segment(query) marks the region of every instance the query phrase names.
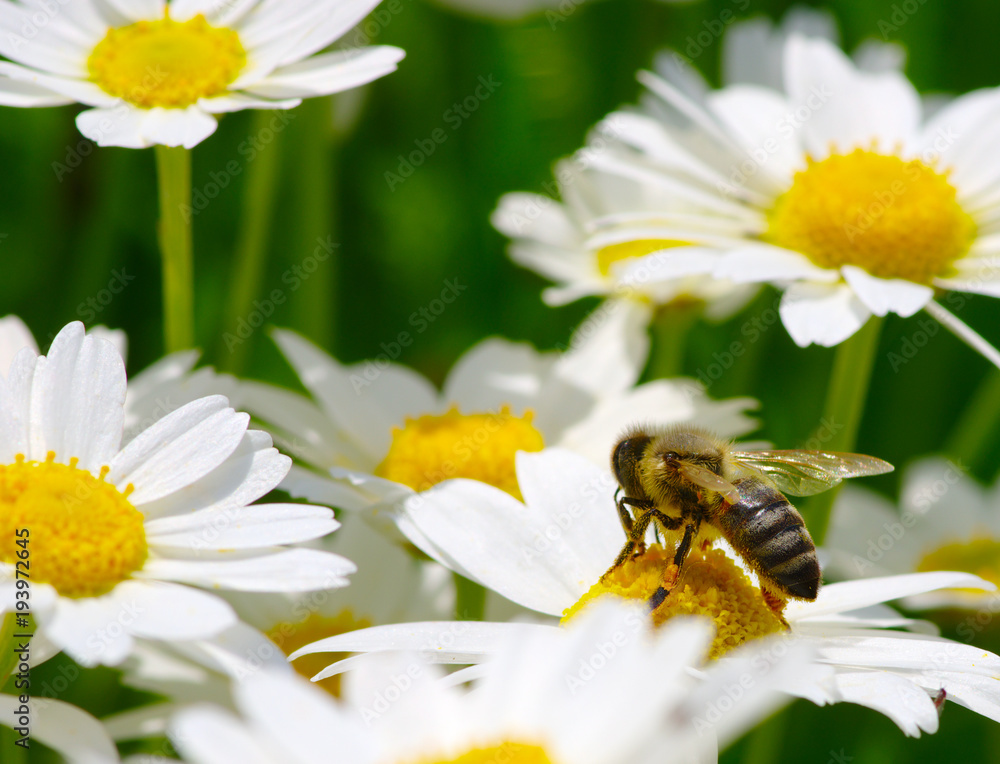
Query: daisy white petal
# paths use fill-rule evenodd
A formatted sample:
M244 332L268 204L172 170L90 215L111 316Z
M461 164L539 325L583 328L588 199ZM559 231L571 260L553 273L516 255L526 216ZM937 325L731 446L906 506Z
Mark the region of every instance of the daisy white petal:
M920 104L915 89L901 74L892 71L879 74L862 74L836 46L822 39L794 36L789 40L786 50L786 85L794 105L805 105L824 96L823 106L804 127L807 146L819 155L830 150L831 144L839 150L875 139L882 150L893 151L900 140L910 142L916 135L920 118Z
M996 587L973 574L951 571L936 572L907 574L865 581L845 582L822 589L815 603L793 602L788 605L790 615L803 620L822 617L826 615L857 609L882 602L903 598L918 593L947 588L969 587L989 591Z
M346 576L356 571L356 566L348 560L337 555L310 549L291 549L248 559L225 561L194 562L163 559L149 561L143 571L150 577L195 584L207 587L220 587L237 591L290 592L325 589L347 585Z
M714 270L715 276L735 281L769 281L777 279L796 279L801 278L819 282L835 282L838 278L837 273L828 269L819 267L800 254L781 248L757 245L741 247L723 256Z
M175 516L152 521L146 525L148 537L159 546L192 549L214 548L219 549L236 549L306 541L328 534L340 526L331 516L328 509L294 504L269 504L255 507L242 507L237 511L213 508L198 511L186 516ZM281 535L276 535L273 524L277 520L281 521Z
M331 94L366 84L396 70L398 62L406 55L400 49L388 46L378 46L358 51L341 51L313 56L305 61L280 68L262 79L246 86L246 92L261 97L275 99L304 98Z
M111 480L124 486L129 483L148 486L135 500L146 503L167 495L206 475L225 461L237 448L245 433L249 419L248 415L235 413L223 396L214 396L190 403L163 418L128 444L112 461Z
M118 146L128 148L147 148L148 144L144 131L147 112L124 105L112 107L91 109L80 113L76 118L76 125L82 134L100 146Z
M836 345L854 334L867 320L871 314L849 286L804 282L794 284L786 290L779 309L782 320L793 340L802 348L814 343L827 347Z
M51 450L60 453L71 452L78 456L83 469L93 469L106 462L118 448L123 420L123 404L125 397L124 364L116 349L109 343L85 336L82 325L77 324L56 336L47 358L39 358L32 385L32 435L31 456L43 460Z
M282 110L293 109L301 103L301 99L297 98L278 100L259 98L239 93L235 93L201 100L198 105L202 110L210 114L228 113L248 109L275 109Z
M143 113L141 123L141 139L145 146L160 145L176 147L192 148L214 133L218 124L215 118L206 113L196 104L183 109L152 108Z
M868 671L840 673L837 678L837 688L843 700L871 708L887 716L908 736L919 737L921 732L936 733L939 725L939 715L930 694L898 675Z
M89 106L104 107L111 106L117 103L116 99L108 95L92 84L67 77L42 73L17 64L6 62L0 62L0 75L14 81L30 84L67 98L71 102L76 101Z
M891 311L903 317L910 317L924 307L935 296L932 288L900 279L879 279L854 266L847 265L841 269L846 281L858 297L874 315L885 316Z

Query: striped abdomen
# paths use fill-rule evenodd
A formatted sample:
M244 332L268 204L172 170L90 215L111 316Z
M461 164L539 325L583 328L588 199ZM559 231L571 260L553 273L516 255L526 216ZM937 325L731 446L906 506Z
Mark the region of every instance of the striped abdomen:
M799 513L780 492L754 477L733 481L741 497L740 503L725 508L716 515L714 523L730 543L762 577L790 596L814 601L817 595L821 577L815 546Z

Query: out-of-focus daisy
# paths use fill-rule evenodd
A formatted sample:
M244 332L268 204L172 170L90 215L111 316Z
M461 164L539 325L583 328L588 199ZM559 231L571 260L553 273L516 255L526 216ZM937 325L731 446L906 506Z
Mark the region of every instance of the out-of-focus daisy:
M282 486L295 495L350 510L386 508L417 500L434 486L459 478L472 479L520 498L514 461L517 451L538 451L551 446L567 447L605 464L622 422L642 418L662 423L693 422L734 436L754 427L744 410L755 404L750 398L713 402L692 381L657 381L633 388L645 362L648 344L635 340L630 312L610 310L582 326L567 352L540 354L529 346L498 339L485 340L463 356L453 368L439 393L427 379L383 356L348 368L291 331L275 331L274 338L315 400L266 385L244 382L237 396L240 403L266 424L281 445L313 469L294 467Z
M549 305L561 305L586 296L599 295L623 299L628 310L649 311L647 305L680 307L703 306L709 318L724 318L745 305L758 289L758 285L736 284L707 275L704 263L718 254L686 247L683 256L669 251L684 242L664 239L654 229L646 236L640 230L645 221L658 219L662 210L677 205L672 191L622 176L585 169L578 160L566 160L556 165L554 188L562 201L538 194L512 193L503 197L491 220L496 228L513 240L509 255L517 263L557 282L542 294ZM579 158L608 150L608 142L624 128L614 117L606 121ZM688 273L680 263L681 256L692 263Z
M745 643L772 634L784 634L788 644L806 643L815 649L817 665L834 669L829 684L808 671L786 686L787 691L815 702L847 701L862 704L886 714L909 735L936 731L939 717L934 703L943 687L948 698L990 718L1000 721L1000 656L931 635L886 630L900 627L932 632L933 626L903 618L882 603L907 596L954 587L990 589L992 585L968 573L934 572L832 584L822 589L816 601L788 603L780 617L765 601L749 573L737 566L722 549L692 551L679 584L653 616L659 624L677 615L703 615L712 618L717 630L711 654L718 657ZM453 506L427 505L421 529L431 529L441 553L462 566L463 574L540 613L571 619L596 596L607 593L647 601L661 583L672 554L653 544L642 557L626 563L603 584L598 582L616 556L624 539L614 508L615 483L609 474L571 453L554 451L518 456L527 468L519 475L525 496L537 498L527 511L512 501L503 515L483 500L481 487L471 481L458 481L448 494ZM492 652L498 635L508 630L550 628L538 624L418 623L368 629L326 639L298 653L419 649L431 660L470 663ZM340 670L336 665L318 676L332 675Z
M639 74L655 102L644 111L612 114L619 149L590 153L587 165L671 193L672 203L631 223L631 239L684 242L646 257L659 257L661 274L673 266L686 275L692 272L695 254L702 273L740 283L772 283L784 289L780 315L796 343L834 346L855 333L873 315L911 315L924 308L991 358L997 355L933 299L936 288L1000 296L1000 269L996 266L1000 177L989 157L997 153L995 125L1000 118L1000 90L988 89L962 96L925 119L920 98L908 80L892 68L869 71L859 67L829 41L792 34L783 47L783 89L739 83L698 97L649 72Z
M118 667L122 672L121 684L159 696L157 701L102 718L102 723L113 739L118 741L163 736L169 718L183 708L198 703L209 702L228 707L234 707L231 690L234 682L243 680L261 671L290 674L294 672L284 653L262 633L243 622L238 622L209 639L171 642L138 639L128 658Z
M19 107L40 107L78 102L93 107L77 117L79 131L100 145L140 148L158 144L191 148L215 132L219 114L247 109L290 109L304 98L326 95L365 84L394 70L405 53L396 47L376 46L319 53L363 19L379 0L251 0L236 2L213 0L75 0L60 5L40 26L33 21L36 4L20 0L8 3L0 25L0 52L11 61L0 63L0 104Z
M337 751L337 761L363 763L414 761L504 761L573 764L686 761L694 753L713 749L715 732L725 741L773 709L778 696L771 688L806 662L801 652L754 665L759 656L747 654L697 680L688 671L700 664L711 631L703 622L687 619L657 633L647 633L642 617L631 608L605 602L567 630L550 629L514 632L498 639L496 656L485 664L471 691L443 682L443 674L414 654L368 660L346 678L346 704L339 705L303 682L261 674L235 689L243 720L209 707L184 712L172 726L172 740L190 764L221 764L252 750L255 762L314 762L318 752ZM726 684L739 674L753 676L748 698L726 695ZM712 717L706 711L722 697L727 697L727 713Z
M345 585L354 565L336 554L283 546L324 536L338 527L329 508L285 504L251 505L283 480L291 461L278 453L265 433L247 429L249 417L232 410L223 396L206 397L180 407L122 446L126 381L121 355L109 341L85 336L83 326L74 322L57 334L47 357L23 348L0 387L0 612L13 611L17 589L15 563L30 560L30 609L40 635L84 665L118 664L130 653L134 637L171 640L208 638L233 624L236 616L223 600L196 587L260 591L304 591Z
M297 649L319 639L372 625L445 617L453 611L452 576L438 565L420 561L370 527L359 517L350 515L328 544L332 551L342 550L358 561L359 568L348 587L299 594L223 592L242 621L209 640L171 644L141 640L122 667L124 684L161 696L164 700L102 720L115 740L142 738L164 734L168 718L181 709L198 702L209 702L228 708L235 708L232 696L233 682L246 679L261 671L295 671L309 679L330 662L324 655L309 656L290 665L286 657ZM340 676L320 681L319 686L336 697L341 695Z
M435 4L443 6L477 18L508 21L521 19L544 12L550 27L554 28L571 17L584 4L595 0L430 0ZM690 2L693 0L659 0L659 2Z
M68 764L118 764L120 760L117 749L100 721L79 708L63 701L33 696L24 704L20 696L0 693L0 725L16 730L10 739L4 741L6 745L20 745L14 741L21 740L28 743L24 750L37 751L36 742L54 751Z
M334 551L340 551L357 561L358 571L351 578L351 585L343 588L296 594L228 593L226 597L242 620L261 630L286 656L305 645L322 638L369 626L446 617L454 611L454 587L452 577L440 566L418 558L388 539L357 515L347 514L343 525L325 546ZM294 663L294 669L308 679L328 664L319 656ZM336 696L340 691L339 678L334 677L322 683L323 688Z
M888 499L853 485L845 489L835 504L824 548L832 574L849 578L859 578L924 571L953 570L967 571L1000 586L1000 482L987 491L957 465L940 458L931 458L913 464L905 473L898 510ZM976 590L952 589L907 598L906 605L913 609L951 607L995 610L997 595Z

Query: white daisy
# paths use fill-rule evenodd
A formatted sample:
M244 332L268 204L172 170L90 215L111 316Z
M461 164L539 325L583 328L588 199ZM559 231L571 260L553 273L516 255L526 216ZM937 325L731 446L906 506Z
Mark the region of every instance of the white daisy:
M941 458L929 458L911 465L904 475L898 509L888 500L872 492L853 486L847 487L835 503L824 547L832 574L842 577L857 578L937 570L963 570L1000 585L1000 482L985 490L958 465ZM981 610L988 618L969 618L960 636L970 639L991 621L1000 604L998 594L956 588L908 598L905 604L913 609L955 607Z
M242 383L238 403L260 418L285 448L314 469L294 467L282 487L297 496L350 510L377 510L418 497L437 484L459 478L475 479L519 497L514 466L516 451L537 451L553 445L570 448L604 464L623 421L648 418L660 423L693 422L734 436L754 427L744 410L755 404L750 398L712 402L693 381L656 381L633 388L644 364L649 343L637 340L632 324L636 315L611 308L583 325L566 353L539 354L528 345L490 338L471 349L456 364L439 393L428 380L388 359L392 346L374 360L346 367L293 332L274 331L274 338L316 401L263 384Z
M278 453L265 433L247 429L249 416L233 412L224 396L203 397L176 410L122 446L126 378L120 352L106 340L85 336L82 324L73 323L58 333L47 357L26 348L17 355L5 379L0 379L0 612L12 612L25 583L16 572L16 563L30 563L30 609L40 634L83 665L118 664L130 653L134 637L174 640L209 638L236 622L234 613L223 600L196 587L260 591L304 591L345 585L354 564L335 554L283 546L327 535L338 527L330 509L290 504L250 505L277 485L289 470L290 460Z
M29 751L38 751L35 744L39 743L58 753L67 764L118 764L120 760L117 749L100 721L82 710L68 703L46 698L32 697L24 703L21 696L0 693L0 724L16 731L12 741L26 741L24 762L30 757Z
M326 95L358 86L394 71L404 51L384 45L319 53L358 23L378 4L378 0L128 0L71 0L45 13L31 0L8 1L0 21L0 53L11 61L0 63L0 104L19 107L39 107L79 102L92 108L77 116L78 129L97 144L141 148L155 144L191 148L215 132L219 114L247 109L291 109L304 98Z
M739 283L772 283L784 289L780 312L785 326L797 344L835 345L855 333L873 314L910 316L924 308L994 360L1000 357L933 299L935 288L1000 296L1000 270L997 266L999 174L994 138L1000 114L1000 90L986 89L958 98L928 118L913 85L883 60L876 72L860 68L829 41L792 34L783 45L783 89L741 83L698 96L648 72L639 75L653 97L646 111L613 114L609 122L617 131L618 148L589 154L588 166L667 192L672 200L656 213L625 222L616 236L686 242L646 257L658 257L660 272L692 273L695 254L703 273ZM948 302L959 307L965 299L958 295Z
M641 617L632 609L607 602L569 629L513 632L498 640L496 656L484 666L471 691L455 686L459 676L446 683L440 671L413 654L370 660L346 677L346 704L339 706L307 684L261 674L235 689L243 720L209 707L181 714L172 726L172 739L188 763L221 764L252 751L254 762L313 762L335 750L337 761L353 763L503 761L573 764L688 761L693 753L714 753L712 731L727 740L773 709L778 696L769 690L805 663L800 653L753 667L758 654L744 656L698 680L687 672L700 661L710 637L704 622L689 619L654 634L646 633ZM735 698L724 689L740 674L750 678L745 697ZM709 711L724 698L726 712L710 718Z
M792 602L785 607L783 624L748 577L721 549L692 551L680 585L654 614L657 622L683 612L711 616L718 631L711 653L716 656L767 634L784 633L787 645L806 643L816 651L815 665L833 668L832 686L806 671L785 690L818 703L844 701L862 704L886 714L910 736L937 730L939 692L944 688L946 697L994 720L1000 720L1000 656L928 634L887 631L899 627L933 632L933 626L903 618L882 603L902 597L956 587L991 589L993 585L969 574L954 572L925 573L827 585L813 602ZM614 509L614 482L611 475L571 453L552 450L537 454L519 454L521 487L531 506L521 508L512 499L504 515L495 511L478 483L460 480L448 493L453 507L427 503L420 526L468 577L541 614L572 616L596 594L612 591L646 601L658 587L672 554L652 545L643 557L625 565L602 586L597 583L619 551L624 538ZM512 630L552 628L543 624L437 623L375 627L324 640L292 656L321 651L354 652L418 649L430 660L470 663L493 652L499 635ZM352 657L320 674L318 678L334 674L360 659Z

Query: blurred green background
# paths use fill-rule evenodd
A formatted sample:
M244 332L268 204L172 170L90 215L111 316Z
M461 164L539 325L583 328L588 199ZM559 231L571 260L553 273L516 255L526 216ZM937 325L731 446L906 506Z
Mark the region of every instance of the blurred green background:
M539 300L546 281L511 264L488 217L502 193L517 190L542 192L554 161L581 146L587 129L608 112L640 95L634 74L666 46L681 48L726 8L741 18L762 14L777 18L793 3L719 0L676 6L645 0L607 0L580 5L556 25L543 15L524 22L497 25L456 16L421 0L398 0L398 9L373 39L408 51L400 70L354 96L308 101L253 161L277 161L274 220L267 242L267 268L258 300L280 288L288 299L268 316L268 324L296 328L348 363L376 355L403 330L416 336L400 359L440 382L459 354L494 333L549 349L565 342L596 299L553 310ZM139 371L163 353L153 152L92 148L74 129L76 107L37 110L1 109L0 156L6 179L0 187L0 251L6 276L0 281L0 312L21 315L44 347L59 328L74 318L126 329L130 340L129 371ZM227 315L226 303L234 271L234 252L244 218L248 138L260 138L260 115L244 112L225 117L217 133L194 150L193 187L204 193L224 174L228 184L194 217L197 332L205 363L294 386L295 381L264 331L256 331L232 354L223 338L248 317ZM949 760L1000 761L1000 727L949 703L938 735L908 740L882 715L847 705L821 709L800 701L722 755L725 762L907 762ZM908 363L894 370L888 359L919 326L894 316L887 319L858 449L903 465L919 456L946 448L964 409L990 373L987 363L946 332L940 332ZM1000 22L1000 5L991 0L880 2L853 0L833 4L847 50L870 37L903 43L910 54L906 72L921 91L960 92L1000 84L995 38ZM761 399L761 437L787 448L804 442L818 424L833 352L822 348L797 349L779 324L765 334L756 351L713 385L713 396L751 395ZM778 294L768 290L744 313L721 325L698 325L691 339L684 369L693 375L740 334L746 318L772 305ZM1000 443L994 431L956 439L980 480L994 480ZM467 291L422 333L414 333L409 317L440 294L447 278L469 285ZM958 315L1000 346L1000 304L984 297L971 299ZM447 137L412 175L391 189L385 173L400 173L400 159L440 129ZM501 83L457 128L448 111L476 90L480 76ZM326 237L340 245L307 279L296 273ZM103 714L124 699L87 697L83 682L75 684L71 700ZM718 40L694 62L712 83L718 84ZM134 277L120 295L102 305L102 294L118 273ZM870 484L893 496L900 471ZM904 6L917 9L900 26L891 19ZM981 645L998 650L996 635L986 633ZM56 660L38 671L59 675ZM225 171L234 160L240 172Z

